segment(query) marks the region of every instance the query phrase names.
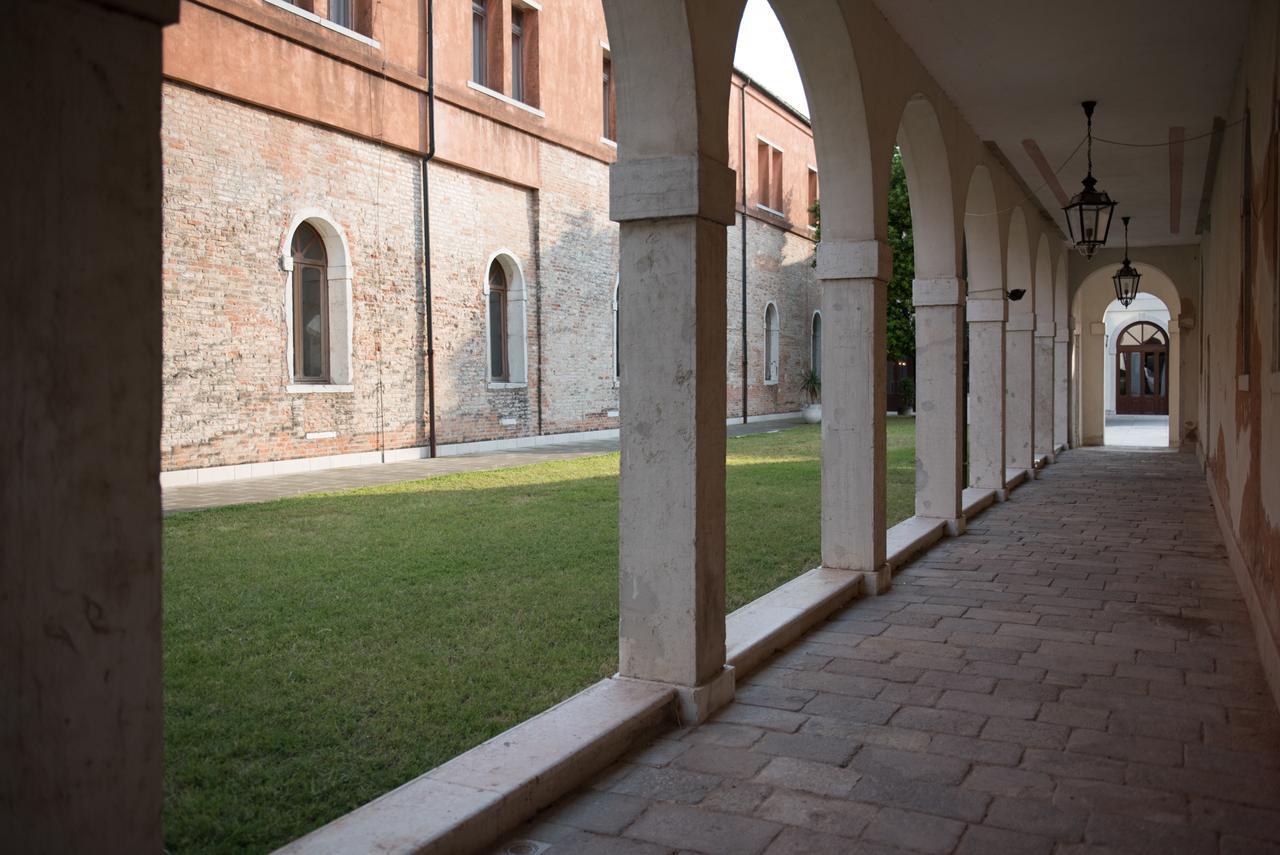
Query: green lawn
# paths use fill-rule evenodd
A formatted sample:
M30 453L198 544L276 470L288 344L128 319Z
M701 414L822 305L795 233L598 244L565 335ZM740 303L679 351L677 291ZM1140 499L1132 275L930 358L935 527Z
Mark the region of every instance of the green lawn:
M615 670L617 607L617 454L496 471L448 476L398 485L170 516L165 523L165 827L167 848L174 853L266 851L334 818L555 703ZM820 431L806 427L728 441L728 608L736 608L818 563ZM889 524L911 515L914 489L914 421L889 418Z

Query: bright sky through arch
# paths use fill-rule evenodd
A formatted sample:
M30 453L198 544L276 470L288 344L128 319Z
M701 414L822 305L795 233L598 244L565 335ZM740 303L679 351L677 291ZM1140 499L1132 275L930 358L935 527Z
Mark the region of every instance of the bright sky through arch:
M808 117L809 109L794 56L781 26L768 0L748 0L740 27L734 60L734 66L775 95Z

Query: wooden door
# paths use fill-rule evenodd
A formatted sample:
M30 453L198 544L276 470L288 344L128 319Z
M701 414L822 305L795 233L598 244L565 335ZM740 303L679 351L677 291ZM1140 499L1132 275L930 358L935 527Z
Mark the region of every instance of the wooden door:
M1116 414L1168 415L1169 355L1167 335L1155 323L1143 321L1131 324L1122 331L1117 341L1116 364Z

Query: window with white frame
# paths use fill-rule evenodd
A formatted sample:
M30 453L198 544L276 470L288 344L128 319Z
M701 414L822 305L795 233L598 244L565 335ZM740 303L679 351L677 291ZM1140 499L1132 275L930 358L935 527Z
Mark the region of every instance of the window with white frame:
M815 311L812 317L811 326L811 368L820 379L821 375L822 326L821 312Z
M783 150L765 138L757 136L757 207L779 216L783 216Z
M527 381L526 365L525 310L525 285L522 270L513 255L503 252L492 257L486 269L484 292L486 311L487 375L491 385L524 385Z
M482 86L488 86L488 21L487 0L473 0L472 7L472 81Z
M765 315L765 350L764 360L765 370L764 383L769 384L777 384L779 380L780 369L779 360L780 337L778 309L771 301L766 308Z
M602 137L607 140L616 141L617 137L616 128L616 110L612 63L610 53L606 50L603 57L602 78Z
M286 360L290 391L346 391L351 383L351 269L346 241L330 216L313 209L299 214L286 234L280 263L287 274L284 299L287 328Z
M814 168L809 166L806 206L808 217L808 226L811 231L817 231L819 223L818 198L818 171Z

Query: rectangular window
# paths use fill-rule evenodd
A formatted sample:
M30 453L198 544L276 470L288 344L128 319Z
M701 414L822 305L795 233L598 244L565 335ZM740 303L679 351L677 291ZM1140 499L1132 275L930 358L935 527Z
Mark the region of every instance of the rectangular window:
M818 225L818 172L814 169L809 167L808 174L807 203L806 208L808 215L808 226L812 229L816 230Z
M355 29L355 24L352 9L353 0L329 0L329 17L330 21L337 25L351 29Z
M472 3L473 14L472 19L472 81L482 86L487 85L487 14L484 0Z
M327 287L323 267L299 264L295 267L294 286L294 298L297 309L295 316L295 375L297 379L315 382L327 380L328 374L328 345L327 341L328 325Z
M511 97L520 101L525 101L523 36L524 12L521 8L513 8L511 15L511 71L512 75L511 88Z
M783 151L766 140L758 136L757 161L757 186L758 206L767 209L773 213L781 215L783 202L783 183L782 179Z
M603 58L602 87L602 103L603 107L602 126L602 136L606 139L616 141L616 112L614 98L611 58L607 55Z

